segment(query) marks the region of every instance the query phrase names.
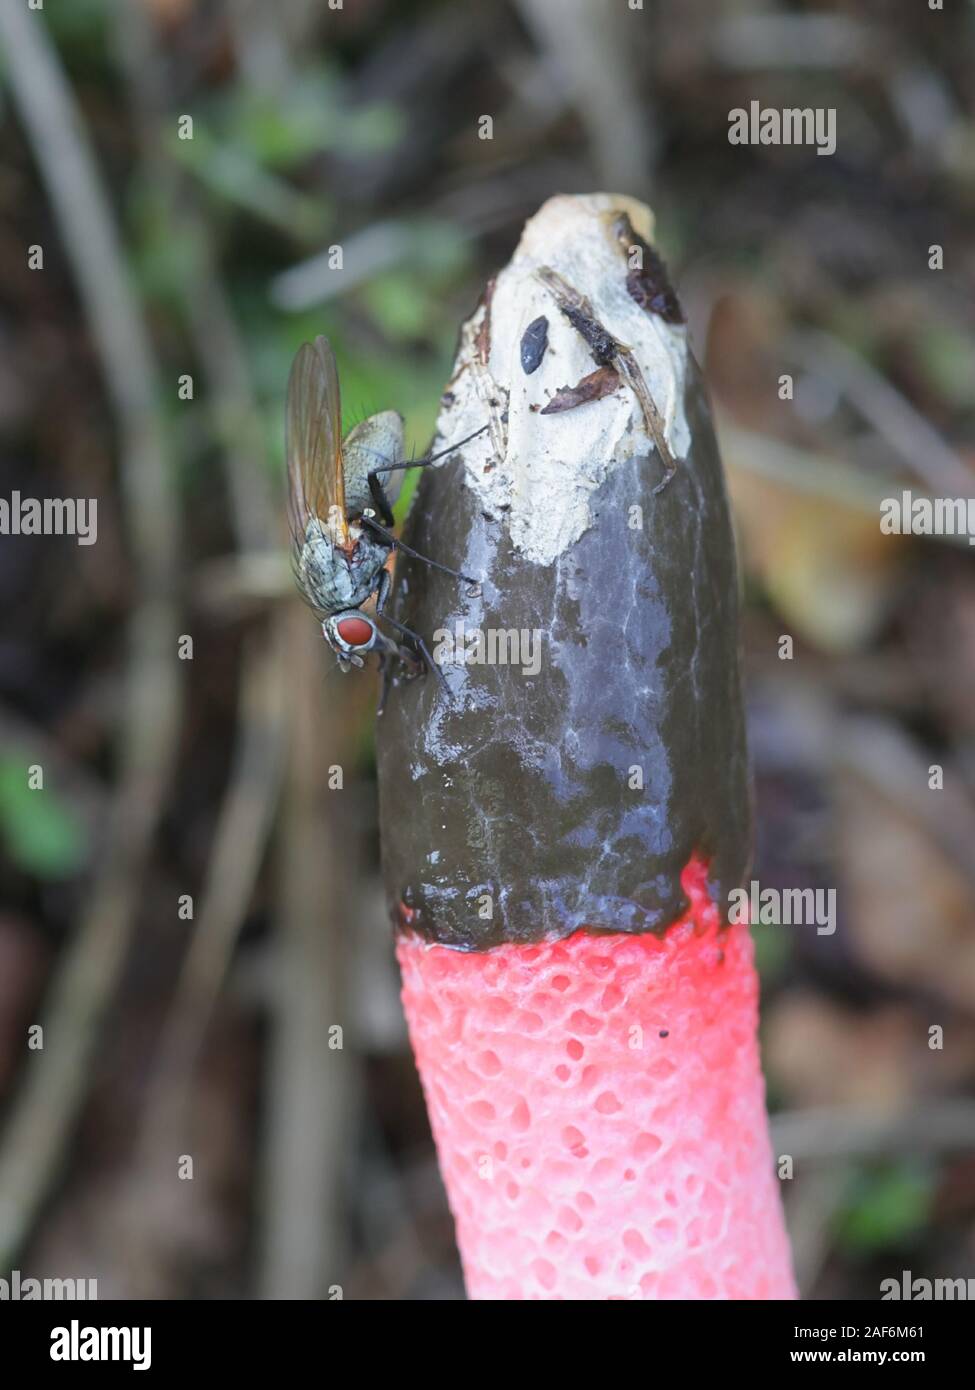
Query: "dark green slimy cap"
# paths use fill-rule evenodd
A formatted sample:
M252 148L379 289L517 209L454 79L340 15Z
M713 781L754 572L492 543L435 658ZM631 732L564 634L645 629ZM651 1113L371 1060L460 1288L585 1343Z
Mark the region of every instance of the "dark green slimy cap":
M494 660L442 664L449 699L435 678L395 679L377 727L383 864L390 905L399 924L440 943L467 950L566 936L579 929L610 932L661 932L685 909L681 872L695 853L707 858L712 894L721 905L746 875L750 854L750 799L739 666L737 577L732 529L708 404L696 366L688 355L682 380L685 445L674 477L658 492L662 465L652 447L613 459L596 481L585 459L587 521L552 558L526 555L510 509L480 488L468 451L423 476L404 539L421 553L484 581L476 598L457 580L400 556L393 612L442 657L462 649ZM497 358L497 342L489 357L497 418L524 405L520 364ZM592 361L573 360L570 340L557 338L555 313L550 350L529 389L549 370L549 387ZM536 423L540 439L558 417L571 488L572 414L633 406L623 387L616 402L596 401ZM453 401L440 420L444 441L469 433L485 384L475 380L466 407ZM536 457L512 457L510 446L503 463L515 477L511 507L518 508L518 469L537 485L543 467ZM595 314L618 303L597 277L591 292ZM502 283L492 304L493 333L505 332ZM521 322L512 324L513 357L520 357ZM451 383L454 399L476 362ZM580 439L599 419L591 415L577 428ZM619 274L622 295L630 305L624 265ZM525 415L520 438L536 425Z

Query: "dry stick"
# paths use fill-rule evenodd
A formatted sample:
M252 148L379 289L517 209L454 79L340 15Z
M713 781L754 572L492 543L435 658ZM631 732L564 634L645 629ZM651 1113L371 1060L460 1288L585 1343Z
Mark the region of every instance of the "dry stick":
M885 73L886 62L876 63L879 55L889 62L887 37L880 28L846 16L825 14L789 15L765 12L707 17L696 36L684 34L682 39L704 54L705 71L713 64L746 71L763 70L824 69L833 74L847 66L862 71L875 64Z
M294 74L291 67L285 30L285 21L291 18L290 11L294 8L286 1L270 9L262 0L230 0L228 22L241 79L245 88L255 92L273 93L287 87L289 79L293 80Z
M6 76L45 181L97 347L120 431L120 484L137 579L138 603L128 625L127 691L118 742L120 773L106 848L78 928L51 985L46 1014L46 1049L31 1055L26 1078L9 1117L0 1158L0 1266L7 1267L25 1239L59 1165L82 1099L104 1011L117 985L139 903L139 891L177 747L181 691L176 653L177 625L171 599L178 549L177 515L157 404L156 372L146 332L124 269L124 258L80 116L46 32L44 16L12 0L2 0L0 30L7 52Z
M221 806L195 933L184 961L173 1006L167 1020L152 1094L146 1104L147 1125L143 1141L148 1151L164 1149L170 1157L178 1152L179 1132L186 1123L187 1085L199 1056L213 1007L225 978L232 950L248 907L273 818L281 772L285 702L286 652L279 623L275 630L277 640L269 644L257 638L243 660L248 677L241 682L239 713L240 728L228 788Z
M947 1100L939 1103L923 1104L895 1114L869 1114L858 1106L819 1107L776 1115L770 1124L776 1153L787 1154L806 1165L824 1164L807 1175L788 1203L789 1220L799 1284L804 1291L811 1291L830 1250L829 1233L843 1193L842 1168L837 1173L835 1160L910 1154L975 1153L975 1101Z
M321 1088L321 1069L335 1054L329 1052L322 1003L336 987L336 961L322 951L329 941L307 900L323 896L301 892L320 857L290 856L285 905L278 919L284 975L275 999L267 1133L269 1150L264 1173L262 1292L267 1297L310 1296L327 1288L326 1253L334 1276L338 1225L334 1213L341 1177L335 1137L343 1131L336 1088ZM289 699L306 699L315 677L298 690L293 680L291 614L277 614L270 643L252 643L245 654L241 678L241 730L230 785L222 803L201 910L166 1029L143 1137L145 1155L173 1154L176 1133L189 1127L188 1090L206 1025L225 975L271 826L283 772L285 733L296 722L288 712ZM173 167L161 154L152 163L158 185L165 190L193 246L195 271L188 286L187 309L226 445L223 455L239 548L266 569L280 558L270 549L275 533L258 445L263 433L251 394L242 347L217 272L208 233L189 192ZM136 91L159 114L161 100L146 53L145 15L128 16L125 51ZM287 908L299 900L306 916ZM147 130L147 150L156 146Z
M928 753L902 726L880 716L847 716L833 724L831 741L821 764L848 772L886 800L896 813L917 825L925 836L942 850L975 893L975 864L971 850L975 842L975 804L963 784L949 774L945 787L935 798L924 794L928 786L930 759Z
M838 1167L826 1167L804 1174L802 1181L786 1199L791 1243L797 1282L803 1297L809 1297L829 1257L835 1241L836 1216L848 1192L848 1174L844 1164ZM777 1152L791 1154L791 1150L777 1147Z
M731 526L706 398L662 267L650 256L635 277L617 232L624 225L650 245L650 211L626 197L553 197L527 224L518 247L466 329L438 428L446 442L491 421L492 429L421 481L407 537L421 552L483 578L479 596L404 564L396 594L397 616L445 648L459 623L475 639L445 668L449 700L432 680L398 684L378 730L383 872L397 920L406 1012L472 1298L789 1297L794 1291L768 1137L755 1027L757 984L746 927L726 924L729 895L745 879L750 853L750 805L738 649L737 577ZM545 403L623 352L631 370L615 393L545 415ZM680 460L661 489L661 457Z
M292 740L284 790L281 844L278 862L277 963L265 1117L258 1295L271 1299L321 1298L343 1280L341 1195L351 1128L350 1097L355 1088L356 1050L351 1044L344 959L349 915L358 904L342 888L351 878L348 828L340 825L353 789L329 790L329 767L348 762L341 711L356 694L349 680L330 692L328 718L322 719L322 644L304 610L291 606L285 665L289 678L289 704L286 717ZM343 1028L342 1047L332 1029Z
M195 1152L192 1088L208 1027L249 905L273 825L278 799L284 750L286 666L282 619L274 622L270 637L253 638L244 648L238 699L238 731L228 785L221 801L194 930L158 1044L155 1067L143 1108L135 1167L158 1177L160 1186L172 1178L179 1154ZM141 1206L133 1216L124 1204L115 1215L125 1224L125 1251L131 1281L148 1297L158 1291L153 1283L168 1261L159 1244L165 1232L144 1225L153 1208Z
M146 178L165 200L173 226L186 243L188 270L184 282L184 309L190 323L195 348L207 381L207 402L216 433L223 444L222 461L239 551L271 555L276 545L278 531L262 443L264 436L263 421L254 399L247 358L220 275L209 229L188 181L162 142L163 123L167 118L166 95L150 23L143 6L125 7L119 21L119 55L125 70L138 127Z
M772 1130L777 1150L808 1161L830 1161L839 1158L909 1153L975 1152L975 1101L958 1099L922 1104L898 1113L865 1113L861 1107L820 1107L778 1114L772 1122Z
M807 702L789 679L781 676L781 663L776 663L777 671L765 680L776 708L776 721L756 725L752 738L753 755L758 765L776 766L772 739L778 738L780 746L788 749L789 765L815 777L827 772L854 779L888 802L892 810L944 854L975 891L975 867L970 849L975 840L975 800L950 763L944 789L935 797L927 795L930 759L920 742L907 733L902 724L883 716L844 714L837 701Z
M346 1275L345 1297L353 1299L399 1299L407 1295L416 1278L422 1275L428 1259L423 1229L427 1219L436 1219L442 1207L442 1184L435 1159L423 1152L417 1159L394 1152L376 1108L362 1110L362 1127L366 1157L353 1201L353 1212L360 1238L358 1260L352 1263Z
M240 676L239 727L230 779L222 800L195 929L160 1043L156 1072L145 1108L140 1145L145 1162L170 1170L174 1154L192 1146L189 1105L193 1076L210 1016L223 983L265 851L278 798L286 740L287 614L277 613L269 634L246 643ZM141 134L146 171L167 202L170 215L191 249L185 306L208 387L208 398L224 447L221 453L237 542L242 551L270 556L277 534L261 446L263 427L251 390L245 353L219 276L209 232L185 181L158 139L165 114L165 96L154 55L148 18L140 8L123 14L120 49ZM147 1269L152 1262L148 1248L137 1251Z
M519 0L518 8L545 55L547 65L555 68L587 133L593 171L604 186L638 187L644 184L655 160L657 139L653 121L634 77L633 54L639 46L644 17L610 0Z
M904 485L902 479L889 474L882 476L845 463L833 455L801 449L776 439L743 429L733 424L728 416L718 414L718 432L721 446L730 471L738 468L769 480L795 492L830 501L879 520L883 499L898 496ZM970 549L967 532L924 536L925 541ZM932 493L912 490L914 497L932 500Z
M975 474L941 435L894 386L863 358L834 336L820 330L808 329L788 335L784 344L785 351L809 372L829 378L857 408L904 463L933 493L967 497L975 485Z
M271 279L268 296L277 307L296 313L350 293L366 280L408 260L422 229L410 221L380 220L347 237L344 243L344 268L341 276L336 275L327 250L294 264ZM456 235L466 241L473 241L519 220L534 203L538 186L561 186L568 175L563 165L553 160L541 166L506 169L503 174L490 177L478 168L466 183L461 170L448 191L433 199L426 210L429 217L450 222Z
M677 465L667 441L665 420L663 414L668 408L669 402L660 408L645 383L636 355L626 346L594 319L592 307L587 298L575 291L559 274L548 267L541 267L536 274L552 293L553 298L562 313L576 315L591 323L598 336L598 345L594 348L590 338L589 345L595 360L602 365L611 365L630 388L640 405L646 432L657 450L663 466L665 480L657 486L661 489L676 470Z

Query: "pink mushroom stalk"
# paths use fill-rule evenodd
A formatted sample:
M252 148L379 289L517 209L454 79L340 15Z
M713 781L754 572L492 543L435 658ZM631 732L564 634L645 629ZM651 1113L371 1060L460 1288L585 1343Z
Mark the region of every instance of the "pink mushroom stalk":
M795 1295L768 1135L756 1040L757 984L747 926L723 927L708 895L705 866L693 860L683 876L691 907L660 936L585 932L531 946L508 944L483 953L465 953L404 934L398 944L406 1015L452 1210L469 1296L475 1299L772 1299Z

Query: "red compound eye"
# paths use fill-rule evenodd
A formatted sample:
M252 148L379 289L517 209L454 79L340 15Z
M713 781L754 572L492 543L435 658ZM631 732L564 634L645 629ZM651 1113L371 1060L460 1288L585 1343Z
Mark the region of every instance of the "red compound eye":
M337 635L348 645L353 647L366 646L372 640L373 630L370 624L366 620L359 618L345 618L336 625Z

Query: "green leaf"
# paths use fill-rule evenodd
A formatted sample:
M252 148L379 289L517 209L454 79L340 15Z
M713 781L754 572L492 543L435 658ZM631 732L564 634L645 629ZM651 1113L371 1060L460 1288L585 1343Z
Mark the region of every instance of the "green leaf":
M882 1168L864 1168L855 1173L849 1197L839 1217L839 1238L850 1250L866 1253L900 1244L926 1225L934 1190L934 1176L929 1170L914 1161L905 1160Z
M362 296L385 335L393 342L410 340L421 337L427 328L433 307L429 295L410 272L403 270L375 276L361 289Z
M971 383L975 368L975 349L962 329L945 321L920 328L917 342L920 364L930 383L946 401L959 408L968 406L971 398Z
M378 103L351 111L344 119L341 126L341 151L348 157L362 157L385 152L395 147L399 142L403 133L404 125L401 114L395 107Z
M782 974L789 960L791 953L791 943L788 928L784 928L780 925L756 924L750 928L755 948L755 958L756 968L765 984L772 982Z
M276 174L263 167L246 149L214 139L202 126L196 126L192 140L180 140L175 132L171 132L167 141L169 151L215 195L227 203L242 208L286 234L308 242L316 242L322 238L330 222L331 212L324 197L303 193Z
M24 871L42 879L65 877L77 872L84 862L87 850L86 837L81 823L72 811L49 786L34 790L28 784L28 758L0 760L0 837L11 860Z

